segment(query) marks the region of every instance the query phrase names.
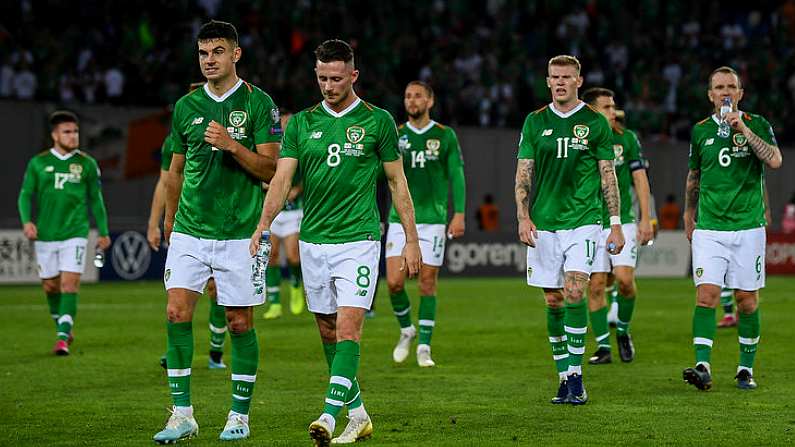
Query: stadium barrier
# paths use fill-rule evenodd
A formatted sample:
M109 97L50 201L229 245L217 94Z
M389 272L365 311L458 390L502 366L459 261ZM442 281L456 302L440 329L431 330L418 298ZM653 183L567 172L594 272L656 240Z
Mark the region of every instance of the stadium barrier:
M26 238L21 229L5 229L0 231L0 284L33 284L41 281L38 275L38 266L35 259L34 243ZM91 230L89 234L87 251L85 260L86 266L81 279L82 283L90 283L97 282L99 278L98 270L93 264L97 234L96 230Z

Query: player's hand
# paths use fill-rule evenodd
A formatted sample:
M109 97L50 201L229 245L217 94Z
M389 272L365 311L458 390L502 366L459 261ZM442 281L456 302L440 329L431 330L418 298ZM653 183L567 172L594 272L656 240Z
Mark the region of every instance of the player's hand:
M643 219L638 223L637 232L637 242L639 246L646 245L649 241L653 239L654 233L652 225L649 219Z
M730 126L732 128L738 131L743 132L746 126L742 119L740 111L734 111L725 115L724 119Z
M530 247L535 247L535 241L537 240L538 236L537 230L535 225L529 217L524 219L520 219L518 223L518 233L520 241L524 244Z
M111 243L111 240L109 236L101 236L97 238L97 248L101 249L102 251L106 250L110 247Z
M37 228L35 224L31 222L30 222L23 224L23 233L24 235L27 239L32 241L37 239Z
M465 232L465 217L464 213L454 213L454 214L448 226L447 231L447 235L448 239L452 239L462 237Z
M153 251L158 252L160 247L161 239L161 231L158 225L153 226L149 225L147 231L147 240L150 246Z
M401 266L400 271L407 271L409 278L415 278L419 272L421 261L421 254L418 241L409 242L407 241L403 249Z
M253 233L251 238L249 248L250 254L253 258L259 249L259 247L261 240L261 236L263 231L270 230L267 228L258 226L254 233Z
M173 229L174 221L172 220L168 219L164 220L164 227L163 236L166 243L170 244L170 239Z
M233 139L229 135L226 129L218 123L213 120L209 124L205 131L204 140L216 148L221 150L233 152L235 147Z
M683 215L684 227L685 231L688 241L692 241L692 237L695 227L696 223L694 217L690 213L686 212Z
M625 241L622 229L620 225L612 225L610 231L609 235L606 242L606 248L608 252L612 255L616 255L620 253L624 249Z

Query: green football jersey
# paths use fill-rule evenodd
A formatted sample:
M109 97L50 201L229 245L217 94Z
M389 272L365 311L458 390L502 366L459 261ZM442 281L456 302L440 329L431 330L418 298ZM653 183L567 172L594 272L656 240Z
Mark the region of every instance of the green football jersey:
M534 195L531 212L531 218L539 230L551 231L576 228L584 225L601 224L602 205L601 178L598 166L598 160L613 160L615 156L612 147L612 131L605 117L583 102L565 114L560 112L551 104L529 114L526 119L520 137L518 158L535 160L534 179Z
M164 140L163 144L161 148L161 170L168 171L170 168L171 161L173 156L173 147L174 141L172 137L171 133L169 133Z
M228 152L214 148L204 141L204 133L210 122L215 121L224 126L232 138L252 152L256 152L256 145L281 141L281 130L277 107L268 95L258 88L241 80L221 97L214 96L206 85L185 95L176 103L172 121L173 153L185 154L184 181L173 230L200 238L220 240L247 239L255 231L262 208L263 193L261 180L248 173Z
M633 172L639 169L645 169L641 157L641 151L639 139L634 132L628 129L613 129L612 134L612 145L615 156L615 170L618 188L620 193L621 214L620 216L622 224L635 223L635 218L633 208L632 189L634 185L633 178ZM610 228L609 218L610 216L605 203L603 201L602 208L602 221L604 228Z
M32 200L36 205L36 223L39 241L61 241L77 237L87 237L89 231L88 202L91 202L91 209L97 224L100 236L108 236L107 216L101 191L100 172L96 161L84 152L77 150L63 156L54 149L40 153L29 161L26 169L18 202L22 224L32 221Z
M700 187L696 228L710 230L733 231L762 227L766 225L764 198L764 164L753 152L743 134L732 129L729 136L725 138L718 136L719 120L714 115L694 125L692 130L689 159L689 170L700 170ZM769 144L777 145L772 127L766 120L758 115L742 112L742 118L751 131Z
M398 127L398 146L403 157L403 165L414 207L416 224L443 224L447 223L449 186L451 179L458 176L463 183L463 158L458 140L453 129L431 121L424 129L416 129L409 122ZM464 213L465 194L461 187L454 187L455 211ZM389 216L389 223L400 223L400 218L393 204Z
M357 98L349 107L337 114L323 102L293 116L289 122L282 142L281 157L297 159L303 177L304 193L304 215L301 226L300 237L302 241L319 244L333 244L369 240L380 240L379 215L376 200L376 178L383 162L388 162L400 159L395 122L389 113Z

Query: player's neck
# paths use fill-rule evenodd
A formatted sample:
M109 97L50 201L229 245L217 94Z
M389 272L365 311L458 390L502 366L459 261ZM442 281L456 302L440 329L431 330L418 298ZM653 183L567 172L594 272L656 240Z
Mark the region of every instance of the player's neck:
M339 113L345 110L359 98L352 89L345 99L336 104L330 104L328 101L324 100L327 107L336 113Z
M415 118L409 117L409 122L411 126L417 129L424 129L431 121L428 112L419 117Z
M68 150L64 148L57 144L56 143L53 147L54 150L61 155L67 155L76 150L76 148L72 150Z
M581 101L577 98L564 102L558 102L553 100L553 107L558 111L564 114L569 112L578 106Z
M231 74L231 75L227 77L222 79L212 80L208 80L207 83L208 88L214 95L218 97L222 97L225 93L235 86L239 79L235 72Z

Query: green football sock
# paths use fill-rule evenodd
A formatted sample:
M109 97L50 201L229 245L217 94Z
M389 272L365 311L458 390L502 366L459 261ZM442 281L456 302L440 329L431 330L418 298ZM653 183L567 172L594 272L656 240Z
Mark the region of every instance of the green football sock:
M626 297L620 294L617 296L618 304L618 321L616 327L617 335L623 335L629 333L629 326L635 306L635 297Z
M357 378L353 379L351 388L345 401L346 405L348 405L349 410L360 407L363 403L361 399L359 386ZM336 349L336 343L323 343L324 352L328 366L330 375Z
M327 390L323 412L336 417L350 396L356 376L359 364L360 352L360 344L351 340L345 340L337 343L334 358L331 369L328 389Z
M591 326L599 349L604 349L611 350L610 339L610 335L607 318L608 311L608 307L607 305L599 309L590 313Z
M61 293L47 293L46 295L51 316L54 322L57 331L58 325L58 320L60 316L60 307Z
M259 348L255 330L253 327L252 329L238 335L231 331L230 335L232 350L232 364L231 368L232 388L232 405L231 410L237 413L244 414L249 413L257 372L259 356Z
M78 296L77 293L67 293L65 292L60 294L59 315L57 322L57 338L66 341L68 339L73 327L76 316Z
M587 309L584 299L576 303L567 302L565 305L564 327L567 339L567 349L569 356L569 363L568 374L577 374L582 375L582 360L585 350L585 337L587 330Z
M567 350L566 343L567 339L565 333L564 326L565 308L560 308L546 307L547 321L547 326L549 341L551 345L553 357L559 377L565 379L568 368L569 355Z
M419 317L418 315L419 331L418 344L430 345L432 335L435 324L436 300L436 296L421 296L420 300Z
M409 298L404 288L404 290L390 295L390 297L394 313L399 323L401 328L406 328L412 326L410 313L411 309Z
M210 302L209 323L210 337L210 352L223 352L225 337L227 331L225 307L218 304L216 300L211 299Z
M289 268L291 279L291 283L292 287L299 287L302 282L302 276L300 264L290 264Z
M266 281L267 301L272 304L280 304L281 272L279 266L268 266L266 272Z
M180 407L187 407L191 406L190 388L191 370L193 355L193 341L192 322L187 322L175 323L167 322L167 351L166 355L168 368L167 372L169 385L173 404Z
M716 312L714 308L696 306L693 318L693 342L695 350L696 363L710 363L712 346L716 331L716 323L715 318Z
M720 296L720 303L724 311L724 314L728 315L733 314L733 289L722 288Z
M755 357L760 336L760 319L758 307L754 312L747 314L740 312L738 320L738 329L740 352L740 358L739 365L752 371Z

